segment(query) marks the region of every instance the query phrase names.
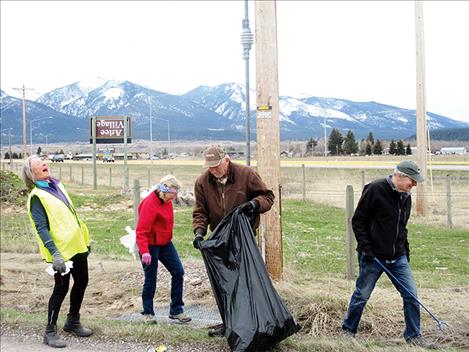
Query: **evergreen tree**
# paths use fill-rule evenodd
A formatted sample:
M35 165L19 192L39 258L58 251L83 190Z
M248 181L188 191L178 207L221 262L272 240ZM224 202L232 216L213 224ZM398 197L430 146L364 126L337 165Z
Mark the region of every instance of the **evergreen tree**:
M10 155L8 151L7 151L4 156L4 159L9 159L10 157Z
M367 143L366 145L365 152L366 155L371 155L372 153L372 148L370 144L371 143Z
M306 145L306 151L305 155L312 155L314 151L314 149L317 145L318 144L317 140L316 140L311 137L307 142Z
M350 130L349 130L345 138L343 145L343 147L345 154L354 154L358 152L358 146L355 140L355 138L353 132Z
M391 140L389 147L389 154L394 155L397 153L396 144L394 140Z
M42 150L43 149L39 146L36 153L37 155L41 155Z
M65 154L62 148L59 153L60 154Z
M366 140L366 141L370 143L371 146L375 145L374 144L374 138L372 132L369 132L369 134Z
M383 151L381 143L382 142L378 139L373 147L373 154L378 155L382 155L382 151Z
M412 152L410 144L408 144L406 150L406 155L412 155Z
M13 152L12 155L12 159L19 159L18 154L15 152ZM21 154L20 155L21 157Z
M404 155L406 154L405 151L404 145L402 140L399 140L397 143L397 147L396 154L399 155Z
M328 142L328 149L331 154L334 154L338 155L342 153L343 136L342 135L338 130L339 129L334 128L331 132Z

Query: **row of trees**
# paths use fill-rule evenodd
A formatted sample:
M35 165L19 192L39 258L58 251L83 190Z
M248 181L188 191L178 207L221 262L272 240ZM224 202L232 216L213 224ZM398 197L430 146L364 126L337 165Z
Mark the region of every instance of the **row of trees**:
M344 137L338 129L334 128L331 132L328 139L327 145L329 153L333 155L351 155L355 154L368 155L381 155L384 151L383 143L378 138L375 142L372 132L369 133L367 138L357 142L353 133L350 129ZM389 154L396 155L408 155L412 154L410 143L405 147L402 140L395 141L391 140L389 147ZM318 145L318 141L310 137L306 144L306 155L312 155L316 146Z

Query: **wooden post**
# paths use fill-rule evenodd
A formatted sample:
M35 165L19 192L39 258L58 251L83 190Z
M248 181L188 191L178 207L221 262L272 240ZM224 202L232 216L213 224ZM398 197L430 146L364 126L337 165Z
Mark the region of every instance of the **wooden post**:
M113 168L109 167L109 185L111 188L112 184L112 169Z
M73 165L70 165L69 168L70 181L73 182L72 166Z
M82 165L81 170L81 183L83 186L84 182L84 168Z
M147 179L148 189L150 189L151 185L151 171L149 167L147 170Z
M347 185L346 190L346 252L346 278L350 280L355 279L354 266L355 250L354 235L352 227L352 219L354 211L354 198L353 189L352 185Z
M426 157L427 153L426 132L426 107L425 84L425 59L424 36L423 5L423 1L415 1L415 25L416 47L416 127L417 163L420 168L420 174L425 178L427 178L427 170ZM426 212L427 205L425 191L426 186L424 182L419 182L417 185L416 210L417 214L424 216Z
M361 188L362 192L365 186L365 172L363 169L361 172Z
M62 169L60 165L59 168L59 180L62 180Z
M305 173L305 164L302 164L302 198L304 203L306 200L306 190Z
M269 188L274 192L275 200L271 210L261 216L261 226L265 225L265 235L266 267L272 279L281 281L283 270L283 256L280 205L279 201L280 159L279 101L278 72L277 43L276 14L276 1L255 1L255 23L256 67L256 100L257 110L256 116L257 126L257 159L258 171Z
M93 189L96 190L97 188L97 177L96 158L96 149L97 151L96 144L96 126L97 120L96 116L92 116L91 120L92 122L92 154L93 174Z
M446 182L447 202L447 224L449 228L452 228L453 227L452 218L452 211L451 192L451 178L449 174L446 177Z
M136 228L138 220L138 207L140 203L140 186L139 181L138 179L134 179L134 185L133 189L134 199L133 205L134 217L134 222L135 228Z

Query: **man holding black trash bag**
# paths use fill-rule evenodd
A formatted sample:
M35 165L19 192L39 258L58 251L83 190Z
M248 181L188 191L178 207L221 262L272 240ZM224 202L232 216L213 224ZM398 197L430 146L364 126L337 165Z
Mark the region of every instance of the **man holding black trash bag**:
M241 205L241 211L247 215L254 232L259 225L260 214L269 211L274 201L274 194L267 187L257 172L246 166L231 162L230 158L220 146L210 146L204 153L205 162L203 167L208 169L196 179L194 188L195 200L192 225L195 236L193 244L196 249L200 249L200 243L207 232L208 227L212 232L228 212ZM225 328L222 324L209 331L209 336L222 336L225 332Z
M361 315L379 277L385 271L403 298L405 325L404 338L408 344L428 348L437 348L434 344L428 342L420 334L420 309L417 297L417 287L409 265L410 253L406 227L411 211L411 189L419 182L424 181L417 164L412 161L402 161L395 168L393 174L384 179L378 179L365 186L352 219L353 230L358 243L357 247L359 263L359 275L356 282L356 288L351 298L348 310L342 325L345 334L352 337L356 334Z

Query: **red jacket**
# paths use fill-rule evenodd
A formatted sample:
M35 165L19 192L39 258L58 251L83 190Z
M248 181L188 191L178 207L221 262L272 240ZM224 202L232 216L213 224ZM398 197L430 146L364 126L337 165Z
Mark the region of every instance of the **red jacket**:
M172 240L172 232L174 224L174 215L172 202L163 203L158 197L155 192L151 192L146 198L142 200L138 208L138 221L136 229L136 241L140 254L149 253L148 245L164 246Z

